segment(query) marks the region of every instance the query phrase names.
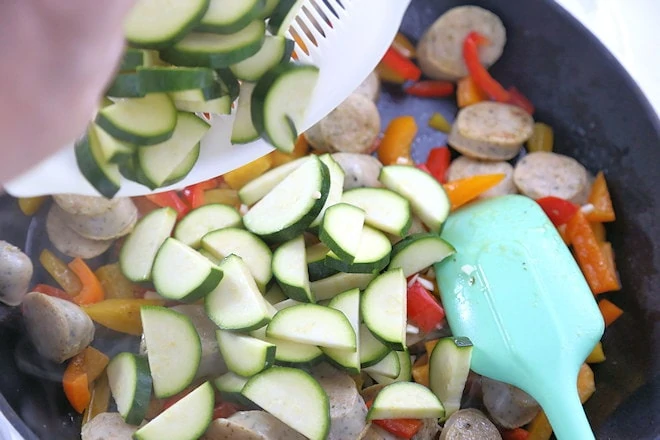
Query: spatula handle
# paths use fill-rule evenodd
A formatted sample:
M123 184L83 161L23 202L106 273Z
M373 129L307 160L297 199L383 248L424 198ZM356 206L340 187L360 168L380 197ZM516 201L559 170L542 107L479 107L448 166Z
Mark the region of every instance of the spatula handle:
M560 393L554 392L547 401L542 403L542 406L558 440L594 440L595 437L578 396L574 385L571 387L563 387L564 393Z

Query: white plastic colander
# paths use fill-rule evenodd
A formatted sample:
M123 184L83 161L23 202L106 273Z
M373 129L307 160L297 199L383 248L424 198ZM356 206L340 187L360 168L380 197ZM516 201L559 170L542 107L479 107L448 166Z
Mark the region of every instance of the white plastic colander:
M316 65L320 68L320 76L307 112L305 124L299 130L305 130L320 120L352 93L375 67L391 43L399 27L410 0L305 0L288 32L288 37L297 40L295 52L300 62ZM241 145L232 145L230 141L233 116L215 116L212 121L212 127L201 142L201 150L198 163L186 178L175 185L157 191L180 188L223 174L270 152L273 148L263 140ZM46 194L71 193L90 195L98 195L95 189L89 184L78 170L72 144L35 166L24 174L5 185L6 191L17 197L37 196ZM134 196L151 192L146 187L124 179L117 196Z

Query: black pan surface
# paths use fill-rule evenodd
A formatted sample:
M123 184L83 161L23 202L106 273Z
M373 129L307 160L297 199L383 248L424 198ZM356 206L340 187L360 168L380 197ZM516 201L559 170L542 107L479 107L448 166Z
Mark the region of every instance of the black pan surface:
M481 0L468 2L451 0L413 0L403 23L403 32L414 40L446 9L461 4L477 4L493 11L502 18L507 29L508 42L501 60L493 68L491 73L506 86L516 85L537 107L536 119L548 123L555 129L556 151L575 157L593 172L602 170L606 172L617 214L617 221L608 227L624 290L607 296L626 311L623 317L605 331L604 344L607 362L595 366L597 391L585 406L599 439L632 439L647 440L660 438L660 223L656 222L660 201L660 125L657 117L633 81L611 54L582 26L551 0ZM16 366L14 352L22 333L19 310L0 306L0 409L26 439L78 439L79 418L67 404L58 382L37 379L20 371ZM445 136L425 127L430 113L438 111L452 118L456 109L449 103L409 98L386 88L379 103L385 125L394 115L411 114L417 118L421 133L414 145L414 159L424 159L430 148L445 144ZM0 201L0 238L28 248L34 254L47 242L43 234L44 209L31 223L19 212L15 200L4 196ZM45 275L37 270L35 282L46 281ZM121 344L134 345L134 340L123 338ZM104 343L101 337L95 345Z

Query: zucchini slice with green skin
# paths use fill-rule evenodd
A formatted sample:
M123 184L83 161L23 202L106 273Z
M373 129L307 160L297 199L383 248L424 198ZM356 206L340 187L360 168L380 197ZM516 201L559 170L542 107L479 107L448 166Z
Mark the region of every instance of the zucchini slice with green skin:
M174 231L174 238L191 247L198 248L201 244L202 238L208 233L213 231L231 227L240 227L242 223L242 219L236 208L228 205L218 204L210 204L202 206L191 211L182 219L178 223Z
M447 195L441 184L437 180L427 173L414 167L398 165L390 165L382 168L378 180L389 189L399 194L409 200L412 210L432 232L440 232L442 227L450 212L451 204Z
M202 238L201 246L215 257L219 259L225 258L233 254L241 258L247 266L257 285L262 289L268 284L272 277L272 253L269 247L260 238L246 230L235 227L229 227L210 232Z
M163 186L167 186L175 184L185 178L196 164L200 154L201 148L199 142L186 156L183 160L170 174L167 179L163 184ZM147 186L151 185L146 178L138 177L147 183ZM140 169L139 175L143 174Z
M148 52L144 50L127 47L124 52L120 65L119 70L121 72L130 72L135 71L137 67L146 66L150 61L150 57Z
M139 85L139 89L143 94L156 93L164 93L203 88L213 85L215 81L215 74L213 70L205 67L172 67L154 66L152 67L138 67L136 73Z
M365 290L361 302L361 315L365 323L374 336L393 349L399 351L405 349L407 320L407 285L406 280L401 269L394 269L383 273L374 279Z
M273 344L276 346L275 359L276 364L282 366L286 366L309 367L317 364L324 359L324 354L322 350L316 346L312 345L299 343L270 337L266 337L266 326L251 332L252 336Z
M273 283L268 289L264 295L265 300L272 305L279 303L287 299L287 297L277 283Z
M240 91L240 84L238 80L231 70L224 68L216 69L216 72L221 89L223 93L227 94L231 97L232 101L237 99L239 95Z
M244 404L247 400L242 396L241 392L248 379L230 371L214 379L213 383L216 389L220 392L222 399L233 402Z
M198 33L194 32L187 35L178 43L161 51L161 58L165 61L180 66L200 67L223 68L244 60L258 52L262 45L265 37L265 23L261 20L255 20L238 32L228 35L223 35L207 33Z
M443 402L446 412L445 417L449 417L460 408L461 399L470 369L473 346L470 340L465 337L449 337L440 339L429 356L429 385L432 392Z
M251 142L259 138L259 133L252 122L251 107L251 98L255 85L251 83L244 82L240 86L240 90L234 122L232 128L231 140L232 144L242 144ZM239 196L242 189L239 192Z
M154 145L165 141L171 138L177 124L177 112L171 99L165 94L153 94L140 98L135 98L119 101L110 106L104 108L99 111L96 118L96 124L112 136L122 141L138 145Z
M359 351L360 363L363 368L375 365L388 355L391 350L387 345L383 344L380 340L375 337L364 323L362 323L359 328L359 334L360 346Z
M211 85L206 87L179 91L168 93L174 102L180 101L187 102L203 102L210 101L227 96L227 91L223 89L225 87L219 79Z
M330 249L323 243L318 243L318 244L311 246L306 249L306 259L310 281L316 281L328 277L337 273L338 271L325 265L325 259Z
M404 351L397 351L393 352L398 356L400 371L399 375L394 378L392 378L373 372L369 372L369 375L378 383L384 385L388 385L395 382L408 382L412 380L412 364L409 352L406 350Z
M335 254L341 259L348 263L352 263L357 255L363 230L365 218L365 212L360 208L344 203L339 203L328 208L324 215L319 232L319 239Z
M130 45L137 48L152 49L161 49L169 47L183 38L193 27L197 25L206 12L209 6L209 0L139 0L132 8L124 22L124 34Z
M323 440L327 437L330 427L330 408L328 396L321 386L310 374L299 369L284 367L273 367L251 378L246 384L242 392L245 397L277 418L290 427L312 440Z
M359 238L359 245L353 261L349 263L342 259L331 251L326 257L325 264L339 271L349 273L378 273L388 265L392 248L391 243L384 233L365 225L362 229L362 233Z
M153 211L138 221L132 232L125 241L119 255L119 262L122 273L130 280L136 282L143 282L150 281L154 261L157 253L163 243L171 234L177 219L177 213L173 208L165 207Z
M274 276L284 292L288 297L297 301L314 303L315 299L311 291L306 259L304 237L301 235L279 246L273 253L272 266Z
M260 50L252 56L240 62L230 66L230 70L235 74L238 79L245 81L250 81L254 82L260 79L266 72L279 64L290 60L295 44L293 41L281 36L273 36L267 35Z
M185 101L175 100L174 103L177 110L194 113L209 113L219 115L227 115L231 113L231 108L232 102L229 96L223 96L216 99L205 101Z
M371 366L363 368L363 371L370 375L373 374L384 376L388 378L394 378L398 376L401 372L401 368L398 355L396 351L390 351L382 360L375 364Z
M117 165L108 162L104 156L98 128L92 124L88 128L87 132L84 137L76 142L74 149L77 165L83 175L90 184L103 196L107 198L111 198L119 191L121 183L121 175Z
M136 98L143 97L146 95L142 90L138 74L134 72L124 72L116 75L105 93L107 96L119 98Z
M331 299L340 293L353 288L365 289L371 281L375 278L376 274L368 273L337 273L326 278L310 283L311 289L318 301L327 300Z
M304 2L304 0L279 0L278 4L275 7L270 15L270 18L268 24L268 30L274 35L284 35L288 30L290 25L298 13Z
M192 440L200 438L205 432L213 417L213 410L215 403L215 392L210 382L205 382L139 429L133 436L136 440L154 440L171 439Z
M223 277L222 271L203 256L188 246L173 238L166 238L155 257L152 271L154 287L159 294L168 299L186 302L193 302L203 297L217 287Z
M330 187L326 201L321 211L309 227L312 228L317 228L321 223L325 213L328 208L340 202L343 191L343 187L345 178L345 174L342 168L330 154L323 154L319 158L328 168L330 179Z
M360 289L352 289L338 295L329 302L328 307L338 310L344 314L350 323L356 335L360 333ZM361 367L360 357L361 343L360 338L356 337L356 350L354 351L329 348L322 348L323 352L332 363L344 369L350 374L359 374Z
M263 8L259 17L260 18L264 19L269 18L277 6L279 2L279 0L265 0L264 8Z
M224 259L219 266L225 275L219 285L205 298L205 306L208 317L221 329L225 330L248 331L263 327L270 319L267 304L259 290L245 262L239 257L232 254Z
M389 268L402 268L405 277L408 277L423 270L437 262L442 261L456 252L454 247L434 233L419 233L408 236L394 245Z
M341 201L363 209L366 216L365 220L366 224L387 233L393 234L397 236L404 236L410 228L412 222L412 218L410 204L407 199L394 192L384 188L355 188L343 193Z
M167 181L173 178L172 174L178 166L187 158L189 153L195 149L210 127L206 122L193 114L179 111L174 132L169 139L161 143L147 147L139 147L137 153L139 167L152 188L160 187Z
M328 194L330 179L327 167L316 157L311 157L272 189L269 193L253 206L245 215L243 219L245 227L252 232L260 236L267 242L280 242L287 241L301 234L307 228L322 209Z
M159 398L171 397L184 389L193 381L201 359L201 345L200 338L190 318L182 313L164 307L150 306L143 306L140 311L143 328L143 332L155 395Z
M276 347L275 345L253 337L222 330L217 330L216 333L220 351L230 371L244 377L250 377L272 366L274 362Z
M136 146L116 139L94 124L95 131L99 141L102 154L105 160L110 163L120 163L128 157L133 155L136 150Z
M133 425L139 425L145 418L151 399L152 380L147 359L128 352L124 352L115 356L107 366L107 371L109 386L116 404L118 412L122 415L126 423Z
M398 382L386 386L379 392L367 414L367 421L375 420L390 419L413 418L411 419L438 418L443 417L445 412L442 404L434 394L425 386L414 382Z
M343 313L334 309L314 304L300 304L280 310L272 319L266 330L267 336L305 344L349 350L356 350L356 335L349 321Z
M319 75L319 70L315 66L287 63L277 65L262 76L257 83L252 95L251 109L253 122L256 128L267 141L276 148L286 153L292 153L299 133L298 129L303 125L307 107L311 100Z
M238 193L239 197L243 203L249 206L254 204L260 200L285 178L310 158L308 157L303 157L284 164L270 170L249 182L240 189ZM241 102L239 97L239 104L237 112L237 118L240 111ZM237 122L234 122L235 129ZM244 83L241 87L245 87Z
M200 32L204 32L224 34L231 34L239 31L256 19L258 19L265 5L265 0L211 0L208 9L198 25L196 26L196 30Z

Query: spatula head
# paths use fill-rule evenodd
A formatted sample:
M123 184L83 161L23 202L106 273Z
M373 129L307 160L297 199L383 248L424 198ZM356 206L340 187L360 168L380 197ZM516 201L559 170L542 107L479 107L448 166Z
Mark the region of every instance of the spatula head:
M448 320L454 334L469 337L474 345L472 368L477 373L518 386L540 400L553 393L553 388L564 393L566 383L575 390L575 380L579 367L603 334L604 323L592 293L568 248L538 204L527 197L512 195L477 202L450 215L441 235L456 248L457 253L436 266L437 278Z

